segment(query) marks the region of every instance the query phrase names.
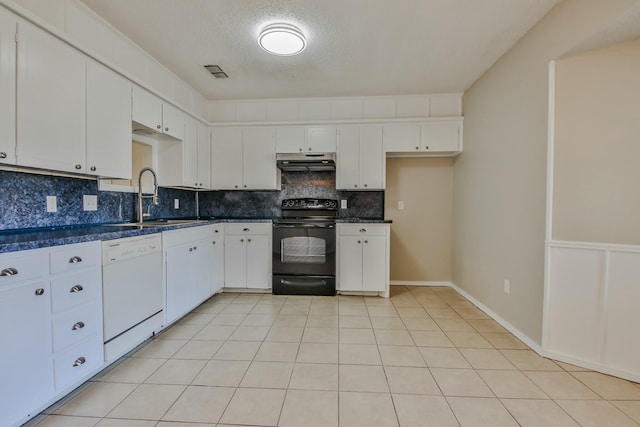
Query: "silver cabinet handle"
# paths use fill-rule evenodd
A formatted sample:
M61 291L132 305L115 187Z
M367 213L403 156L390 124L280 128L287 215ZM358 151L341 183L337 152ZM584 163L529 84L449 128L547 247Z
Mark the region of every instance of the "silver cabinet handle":
M74 256L69 259L68 263L73 264L82 262L82 258L78 256Z
M85 357L78 357L74 362L72 366L75 367L77 367L82 365L87 362Z
M156 125L157 129L161 129L161 125L157 125L157 127Z
M76 170L80 170L82 167L82 165L80 164L76 164L75 167Z
M91 166L90 169L92 171L96 171L96 167L95 166Z
M77 322L72 326L71 330L73 330L73 331L81 329L85 327L85 323L81 321L78 322Z
M38 288L37 290L36 288L35 294L36 296L40 296L44 295L45 292L43 288Z
M79 285L73 285L75 286L71 287L69 292L71 293L75 293L83 291L83 286Z
M169 131L169 128L167 127L165 127L165 131Z
M0 273L0 277L13 276L18 274L19 273L17 269L13 268L4 268Z
M358 231L362 233L363 233L367 231L367 230L363 228Z
M0 158L3 159L7 158L7 153L5 152L0 152Z

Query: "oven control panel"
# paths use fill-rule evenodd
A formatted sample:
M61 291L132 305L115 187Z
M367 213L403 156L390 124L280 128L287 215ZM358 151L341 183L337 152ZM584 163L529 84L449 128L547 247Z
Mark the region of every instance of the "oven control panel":
M334 199L324 199L302 198L296 199L284 199L282 202L282 209L295 209L302 210L306 209L311 210L317 209L318 210L337 210L338 201Z

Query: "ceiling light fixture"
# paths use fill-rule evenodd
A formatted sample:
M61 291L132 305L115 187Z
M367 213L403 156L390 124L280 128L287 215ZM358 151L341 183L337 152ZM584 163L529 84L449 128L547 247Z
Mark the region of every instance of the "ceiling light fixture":
M277 23L266 26L259 34L258 41L261 47L266 51L272 54L282 56L290 56L300 54L306 47L306 38L298 28L289 24Z

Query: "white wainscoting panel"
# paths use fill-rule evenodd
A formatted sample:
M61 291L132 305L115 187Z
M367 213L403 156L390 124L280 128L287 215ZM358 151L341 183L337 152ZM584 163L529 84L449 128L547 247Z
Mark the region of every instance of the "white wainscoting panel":
M640 306L640 246L551 241L548 245L548 260L549 272L545 289L545 327L543 331L543 354L550 357L635 381L640 381Z

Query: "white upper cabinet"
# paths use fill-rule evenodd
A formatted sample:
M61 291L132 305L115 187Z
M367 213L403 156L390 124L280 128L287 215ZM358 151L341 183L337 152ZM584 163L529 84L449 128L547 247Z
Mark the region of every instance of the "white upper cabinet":
M237 127L212 128L211 172L211 183L213 189L227 190L230 189L241 189L243 178L243 159L242 128Z
M381 125L351 125L338 128L338 142L336 188L347 190L377 190L385 188L385 158L383 148Z
M17 20L11 15L5 12L4 9L0 8L0 163L9 164L15 164L16 160L15 145L16 145L15 124L16 117L15 104L16 100L15 96L16 86L16 45L15 40L17 24Z
M128 81L96 62L91 61L87 62L86 110L86 118L87 174L114 178L131 179L132 171L132 163L131 152L132 148L131 131L131 86Z
M306 130L304 126L282 126L276 128L276 149L277 153L296 153L305 151L306 141Z
M211 171L211 131L209 127L201 122L197 122L197 145L198 149L197 168L197 181L200 188L211 188L211 179L210 175Z
M19 138L17 144L17 161L19 165L70 172L86 173L85 93L85 74L86 60L84 56L71 47L43 31L20 21L18 36L17 132Z
M300 153L304 152L313 153L327 153L336 152L337 138L337 130L335 126L282 126L276 128L276 149L277 153Z
M307 135L307 152L322 153L327 153L336 152L337 130L335 126L311 126L306 129Z
M188 115L185 119L185 131L183 145L184 186L198 188L210 188L210 164L211 152L209 128Z
M275 189L277 176L275 148L275 134L273 128L265 127L254 127L243 129L243 189Z
M461 123L458 121L443 121L439 122L430 122L421 125L421 149L428 152L457 152L461 151Z
M270 127L225 127L221 128L213 128L212 135L211 170L212 189L230 190L241 189L253 190L264 189L277 189L277 171L275 161L275 152L276 148L274 128Z
M420 149L420 124L416 123L408 123L406 124L392 124L384 125L383 135L384 147L385 151L390 152L418 152Z
M185 124L185 117L183 112L169 104L163 103L161 99L141 88L133 86L133 100L132 117L133 121L141 124L159 133L165 134L180 140L184 140Z
M391 153L415 153L426 156L450 156L455 155L462 151L462 120L458 118L453 119L439 120L420 123L389 124L384 126L384 131L383 135L384 143L384 151Z

